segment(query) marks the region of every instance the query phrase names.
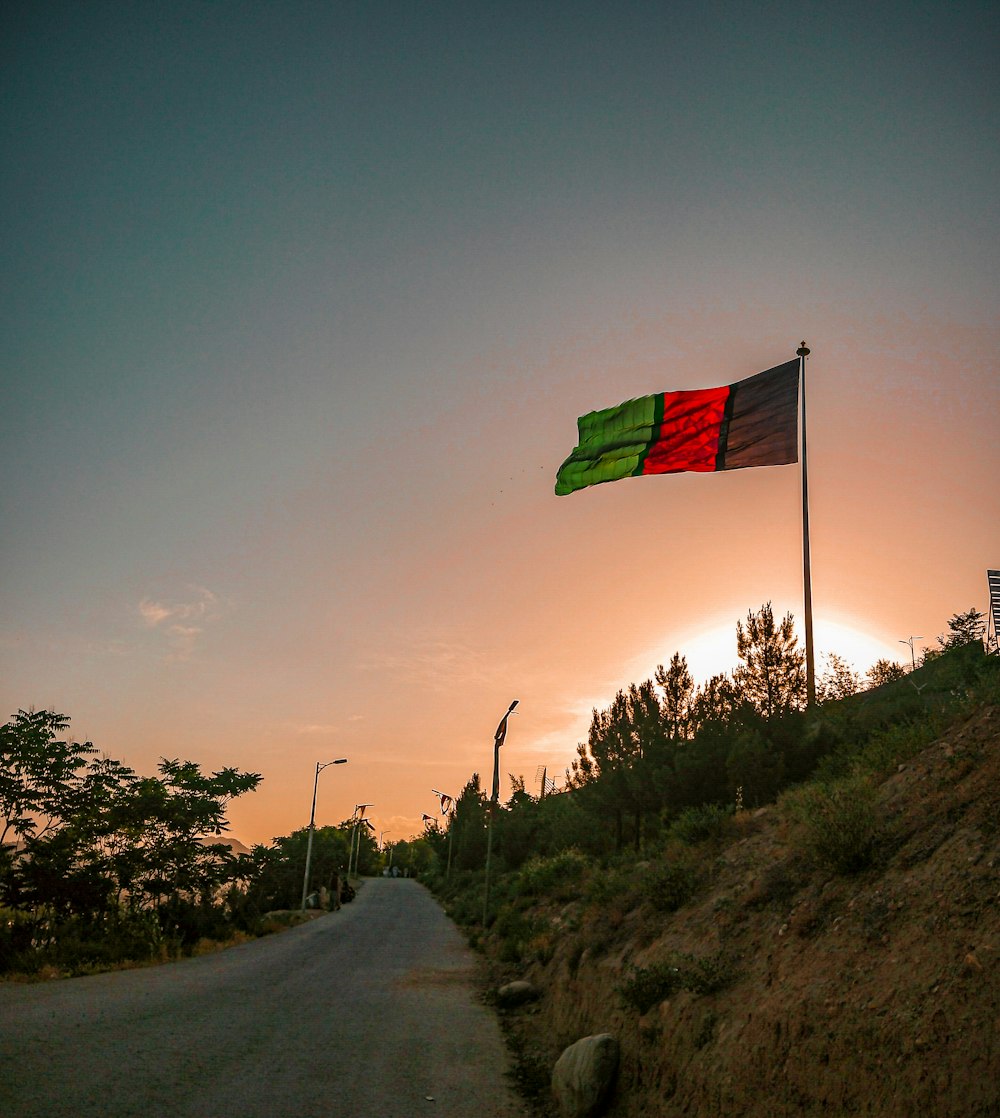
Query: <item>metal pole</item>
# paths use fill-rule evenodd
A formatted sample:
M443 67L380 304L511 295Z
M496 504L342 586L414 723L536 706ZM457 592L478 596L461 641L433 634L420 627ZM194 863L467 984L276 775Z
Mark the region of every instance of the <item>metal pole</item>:
M499 800L499 751L505 739L508 718L518 704L518 700L514 699L495 731L494 754L494 768L491 798L488 807L488 840L485 870L483 913L483 925L484 931L486 926L489 899L492 843L493 815Z
M346 763L348 759L344 758L325 763L317 762L314 780L314 788L310 818L304 878L301 905L301 911L305 910L308 893L308 888L312 849L315 826L315 813L318 785L318 776L325 767Z
M301 910L305 911L308 892L309 873L311 862L311 857L315 820L315 810L318 786L318 778L320 770L320 764L316 763L314 786L307 844L307 848L301 904Z
M911 636L906 640L900 640L899 642L909 646L911 653L911 670L915 671L915 661L914 640L919 639L924 639L920 636Z
M811 579L808 498L806 408L805 377L806 359L810 351L803 340L797 354L800 359L801 431L801 463L803 562L803 584L804 602L807 706L814 707L816 698Z
M452 860L452 850L454 834L454 813L452 811L449 822L449 834L448 853L446 873L446 880L450 880L450 875Z

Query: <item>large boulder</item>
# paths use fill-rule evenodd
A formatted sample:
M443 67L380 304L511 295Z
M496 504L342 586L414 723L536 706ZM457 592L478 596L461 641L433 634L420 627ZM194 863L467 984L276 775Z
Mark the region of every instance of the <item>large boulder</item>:
M600 1113L609 1097L618 1068L619 1050L617 1041L611 1034L603 1033L582 1038L566 1049L556 1062L552 1077L552 1092L562 1118L593 1118Z

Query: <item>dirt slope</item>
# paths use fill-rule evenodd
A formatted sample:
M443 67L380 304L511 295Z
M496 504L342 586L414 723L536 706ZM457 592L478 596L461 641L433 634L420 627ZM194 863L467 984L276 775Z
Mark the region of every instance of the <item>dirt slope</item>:
M738 818L738 840L717 854L710 888L673 915L655 915L642 906L626 911L607 904L600 913L571 902L547 913L552 927L561 929L552 952L501 977L528 977L545 991L539 1003L507 1015L513 1040L542 1068L550 1068L564 1047L585 1034L609 1031L622 1043L622 1062L611 1116L678 1115L772 1118L778 1115L983 1116L1000 1114L1000 714L986 707L913 759L880 786L879 809L887 829L880 866L853 877L818 873L807 864L779 807ZM651 967L674 951L701 958L720 952L734 963L735 980L716 993L678 992L641 1014L617 990L630 967Z

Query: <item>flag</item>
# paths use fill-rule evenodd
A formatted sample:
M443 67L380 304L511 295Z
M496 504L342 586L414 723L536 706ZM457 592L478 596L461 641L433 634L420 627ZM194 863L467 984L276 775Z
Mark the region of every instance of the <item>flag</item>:
M793 360L727 386L656 394L583 415L578 421L578 445L557 472L555 494L564 495L589 486L632 476L690 471L711 472L757 466L789 464L798 461L797 431L799 360Z
M431 790L439 797L441 808L441 814L446 815L450 809L453 801L452 797L437 790L433 789Z

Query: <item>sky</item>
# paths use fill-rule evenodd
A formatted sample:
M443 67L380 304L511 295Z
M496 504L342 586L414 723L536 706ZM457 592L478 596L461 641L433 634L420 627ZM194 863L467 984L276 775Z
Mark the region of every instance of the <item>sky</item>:
M348 758L318 777L317 825L342 822L360 802L387 843L418 833L439 789L455 796L475 771L489 788L495 726L517 697L500 765L536 791L542 765L561 783L595 709L681 651L699 680L736 666L735 622L768 601L803 624L800 469L796 466L631 479L556 498L554 475L575 444L577 416L650 392L725 385L790 359L805 339L809 516L818 671L834 651L863 672L881 656L904 662L934 642L954 613L989 605L985 570L1000 566L997 7L994 3L427 2L12 3L4 6L0 63L0 376L0 716L46 708L69 715L73 736L151 776L162 756L262 773L260 789L231 805L231 834L249 846L307 825L318 762Z

